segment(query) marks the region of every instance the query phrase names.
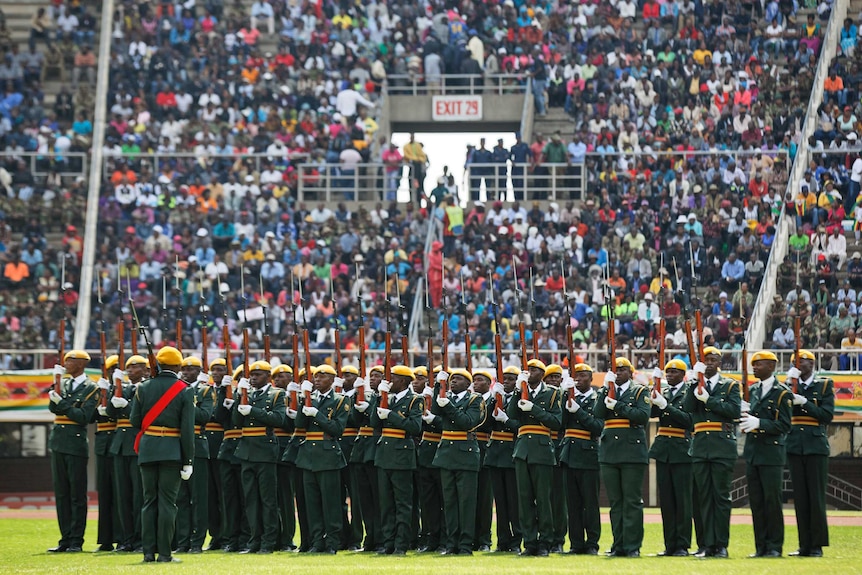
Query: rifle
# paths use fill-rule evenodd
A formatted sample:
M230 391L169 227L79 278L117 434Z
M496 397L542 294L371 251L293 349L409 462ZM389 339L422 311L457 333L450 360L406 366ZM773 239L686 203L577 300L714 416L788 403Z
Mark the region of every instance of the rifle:
M539 358L539 348L536 325L536 320L537 316L534 295L534 289L533 268L530 266L530 288L531 318L531 323L532 341L534 358Z
M387 382L391 381L391 316L391 303L388 297L388 271L384 266L384 293L386 304L385 312L387 328L385 336L384 376L384 378ZM380 392L380 408L388 409L388 393Z
M162 293L162 321L164 331L167 335L169 323L167 309L167 283L166 276L162 274ZM129 280L128 285L131 294L131 286ZM165 340L168 338L164 337L161 339Z
M222 336L227 370L229 375L232 375L233 369L231 355L231 345L228 321L227 308L221 288L220 274L217 270L217 288L219 299L223 313L223 319ZM226 389L226 399L233 399L233 389L230 384ZM218 381L218 386L222 383Z
M801 364L800 360L801 326L801 319L797 313L795 320L795 349L794 360L795 366L798 370ZM798 393L799 378L798 377L793 380L791 388L794 394Z
M741 359L742 363L741 370L741 382L743 399L749 402L750 392L748 381L748 369L747 346L747 341L743 333L743 345L741 353ZM741 305L740 312L744 321L744 309ZM798 363L798 351L796 359Z
M465 360L466 370L472 372L471 344L467 314L463 273L459 273L461 285L461 308L464 326L464 336L466 353Z
M106 363L107 354L106 335L103 311L103 307L101 291L101 280L97 278L97 299L99 306L99 327L100 350L102 359L101 368L102 378L106 380L108 379ZM100 392L100 405L104 407L107 405L107 390L102 389Z
M249 344L247 312L247 299L244 288L244 265L241 265L241 299L243 303L243 331L242 335L243 357L243 378L249 378ZM247 389L241 389L240 405L248 405L248 394Z
M403 361L404 366L409 366L410 362L409 357L408 331L405 321L405 309L402 303L400 291L400 279L397 273L395 278L396 282L397 304L399 315L399 324Z
M567 292L567 288L564 263L562 258L560 262L561 268L561 272L564 283L563 290L563 294L565 301L567 315L566 318L566 339L568 358L568 365L569 373L572 373L575 354L574 356L573 334L571 322L572 317L571 313L569 300ZM568 400L573 400L575 397L575 392L574 388L568 389Z
M176 337L176 347L182 354L182 326L184 313L182 303L182 293L180 289L179 276L179 265L178 256L177 254L174 273L175 277L175 289L178 301L178 308L175 325ZM244 377L248 377L247 372Z
M427 367L429 382L429 384L432 384L434 378L433 369L433 354L434 352L432 323L432 310L430 302L430 283L426 277L425 304L426 315L426 319L428 326L427 349ZM430 413L431 406L426 401L426 413Z
M298 329L296 321L295 307L293 291L293 275L291 271L290 280L290 293L291 311L293 331L292 338L293 370L293 382L298 385L300 384L299 375L300 364L299 357L299 340ZM298 409L298 394L295 390L290 392L290 408L296 412Z
M665 319L661 317L659 325L659 338L658 361L659 369L663 369L663 365L665 360L665 334L666 326ZM654 389L657 393L661 393L661 378L657 377L654 381Z
M342 358L340 340L340 333L338 328L337 305L334 296L334 284L331 274L330 276L330 296L333 307L333 314L332 319L334 326L334 335L333 335L335 351L335 368L338 377L342 377L342 368L341 370Z
M117 324L118 356L118 365L121 370L125 368L124 354L125 324L122 308L123 292L121 286L119 267L118 269L118 288L120 308L120 312Z
M701 311L699 308L695 310L695 321L698 334L698 340L697 345L698 357L702 360L704 356L703 355L704 344L703 341L703 329ZM698 391L703 391L705 384L705 378L704 374L698 374Z
M133 355L138 355L138 337L134 334L134 328L130 334L131 351ZM129 303L130 307L133 307L133 301L131 295L131 286L130 277L127 268L127 276L128 298Z
M303 328L302 337L305 354L305 360L306 378L311 379L313 375L311 372L312 365L311 360L311 354L309 346L309 338L307 320L305 312L304 301L302 289L302 280L300 277L299 284L300 305L303 317ZM311 393L306 390L304 397L304 405L310 408L312 404Z
M203 283L201 280L200 285L200 308L202 316L201 342L202 348L202 369L204 373L208 373L208 331L207 308L204 298L204 292Z
M609 283L610 271L606 266L606 277L604 289L605 294L605 303L608 309L608 322L607 337L608 341L610 370L614 373L617 372L615 355L616 351L615 334L614 299L613 291ZM609 385L607 397L614 399L616 394L615 385Z
M521 307L521 302L519 286L517 276L517 269L513 260L513 272L515 284L515 291L518 319L519 317L518 331L519 329L520 350L521 368L522 372L527 372L527 352L525 336L525 328L523 315ZM528 400L529 396L528 386L524 384L521 389L521 399Z
M59 322L57 334L58 334L58 364L64 367L65 345L66 308L65 287L65 255L64 253L61 262L61 296L63 300L63 314ZM54 390L58 395L62 394L62 375L55 375L53 386Z
M157 361L152 344L147 334L145 329L141 324L131 294L131 288L129 294L129 299L131 303L131 308L136 329L141 333L144 338L147 349L147 355L150 368L150 373L151 377L156 377L160 371L160 367Z
M268 332L269 328L267 314L267 307L264 292L264 287L262 275L262 269L259 275L260 293L261 299L260 303L263 311L264 331L263 339L264 347L264 358L266 362L269 362L271 358L271 354L270 343L271 345L270 335Z
M495 324L494 337L496 361L496 374L498 383L502 385L504 377L502 361L502 344L500 330L499 307L496 302L494 295L493 277L491 271L489 271L489 286L491 303L494 309L494 320ZM496 392L495 397L495 413L499 413L502 408L503 402L502 394Z
M365 322L362 298L359 288L359 274L358 263L355 268L357 284L357 303L359 311L360 323L358 332L359 346L359 355L358 360L360 377L363 378L367 377L366 373L365 340ZM356 391L356 402L365 402L365 391L364 386L357 386Z

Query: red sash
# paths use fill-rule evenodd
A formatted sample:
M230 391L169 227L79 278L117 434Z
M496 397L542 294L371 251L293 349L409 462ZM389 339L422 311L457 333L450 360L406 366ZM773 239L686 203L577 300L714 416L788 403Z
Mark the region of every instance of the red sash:
M176 396L185 389L189 389L185 381L177 380L148 412L143 419L141 428L136 437L134 445L135 453L138 453L140 440L146 431Z

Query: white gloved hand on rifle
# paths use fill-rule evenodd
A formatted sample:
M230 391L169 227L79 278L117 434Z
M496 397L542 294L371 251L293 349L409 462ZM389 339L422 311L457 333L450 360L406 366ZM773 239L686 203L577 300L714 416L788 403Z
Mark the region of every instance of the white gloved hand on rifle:
M313 387L313 383L308 380L304 380L301 385L301 391L304 392L312 392L314 388Z
M801 376L801 371L797 368L794 366L787 371L787 378L790 379L796 379L798 380Z
M103 417L107 417L107 408L106 406L98 405L97 410L98 414Z
M335 390L341 392L339 391L343 390L344 384L344 379L336 376L333 381L333 386Z
M377 409L377 413L378 417L382 420L387 420L391 412L391 410L386 408L378 407Z
M288 406L286 409L286 416L291 419L295 420L297 415L297 411L292 409Z
M740 427L744 433L750 433L756 430L760 427L760 419L748 413L743 414L740 420Z
M223 387L228 387L232 385L233 379L231 375L224 375L221 380L220 386Z
M573 378L569 377L564 377L561 383L561 389L564 393L570 390L575 388L575 382Z
M441 371L437 373L436 377L436 381L440 383L442 383L448 381L449 375L446 371L441 370Z
M115 386L122 386L126 378L126 374L123 370L115 369L112 375L112 379Z
M223 406L227 409L230 410L233 406L235 404L235 400L226 398L223 402Z
M805 396L798 394L793 394L793 405L800 406L805 405L808 401L808 400Z
M243 416L247 416L251 413L252 406L247 404L241 404L237 407L237 411Z
M53 375L63 377L66 373L66 371L64 367L58 364L55 364L53 368Z
M710 395L705 386L703 387L697 387L694 394L696 399L704 403L708 401Z
M51 389L48 394L49 395L49 399L52 403L56 404L60 402L62 400L62 396L54 391L55 390Z
M612 371L608 371L604 377L604 387L607 388L611 385L615 383L617 379L616 373Z
M658 367L654 367L656 368L653 368L652 377L655 380L660 380L663 378L664 374L662 370Z
M239 390L245 390L247 391L251 389L251 385L250 384L249 379L248 379L244 377L239 380L238 386L237 386Z
M100 390L104 390L106 391L110 389L110 384L108 380L104 378L99 378L97 385Z
M304 406L302 409L303 414L307 417L313 418L317 416L318 412L318 408L310 406Z
M437 397L436 401L439 407L444 408L450 404L451 403L449 398L445 397Z
M748 413L750 410L750 404L749 402L745 400L741 400L741 413Z
M523 371L518 374L516 381L517 384L521 384L525 383L529 381L529 372L527 371Z
M567 401L566 406L567 411L574 414L578 412L581 408L580 404L576 400L575 398L572 398Z
M427 398L432 398L434 394L433 388L428 386L427 386L422 390L422 395Z
M604 402L607 409L614 410L618 402L617 400L610 397L605 397L605 398Z
M129 402L126 398L114 396L110 400L112 406L117 409L123 409L128 406Z
M389 393L391 389L391 383L386 380L381 380L381 381L378 387L378 392L382 394L383 393Z
M694 364L693 369L694 373L699 375L704 374L705 374L706 368L706 364L700 361L699 361Z
M361 413L364 413L368 408L370 404L366 401L362 401L360 402L356 402L354 405L357 410Z
M522 411L526 412L530 412L533 408L534 405L532 401L521 399L518 402L518 406Z
M656 390L653 390L651 394L651 400L653 405L657 407L661 410L663 410L667 407L668 403L666 398L660 393Z
M500 409L493 411L493 418L497 421L505 424L509 419L509 417L504 409L500 408Z
M437 416L429 412L427 412L422 415L422 419L425 423L430 425L433 424L433 423Z
M208 385L209 383L209 374L207 373L202 372L197 376L196 381L199 385Z
M290 382L287 386L286 390L288 393L291 392L297 392L297 393L301 391L301 387L300 384L294 382Z

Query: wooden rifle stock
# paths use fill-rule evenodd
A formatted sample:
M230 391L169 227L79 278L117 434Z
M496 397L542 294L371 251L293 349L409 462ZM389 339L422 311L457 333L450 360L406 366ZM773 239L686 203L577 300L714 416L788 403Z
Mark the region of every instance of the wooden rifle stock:
M64 367L65 345L65 326L66 322L65 317L60 319L58 327L58 341L59 345L58 354L58 364ZM62 394L62 376L58 375L54 375L54 392L60 395ZM65 316L65 309L64 314Z
M101 370L103 379L107 380L107 371L106 362L107 354L106 335L102 323L102 328L100 331L100 348L102 359L102 363ZM100 405L104 407L107 405L107 390L101 389L100 392ZM120 367L118 364L118 370Z
M527 359L527 350L525 336L525 327L521 317L519 317L519 333L521 352L521 364L522 372L526 372L528 368L527 367L528 360ZM526 381L521 385L521 400L529 400L529 387Z
M448 373L448 337L449 333L448 318L444 314L442 326L441 357L441 370ZM446 397L448 390L447 381L440 381L439 397L441 398Z
M695 311L695 317L696 327L698 334L698 359L702 361L703 357L703 329L701 313L699 309ZM698 390L701 391L705 388L705 378L704 374L698 374Z
M293 368L293 382L299 385L299 337L295 332L292 337L292 347L294 363ZM290 409L297 411L298 409L298 394L295 390L290 392Z
M137 332L133 329L130 333L131 346L131 350L133 355L138 355L138 336Z
M208 359L208 340L207 331L206 318L204 318L204 324L201 333L202 357L202 365L204 373L208 373L209 368Z
M182 319L178 318L175 323L176 335L176 346L178 350L182 353L182 338L183 334L182 329Z
M658 365L659 369L663 370L665 359L665 334L666 326L665 321L662 317L659 324L659 334ZM654 383L654 388L657 393L661 394L661 378L655 378Z
M502 347L501 336L499 332L499 326L497 324L494 337L495 343L496 366L497 382L501 385L503 384L504 376L502 361ZM494 412L497 413L503 408L503 395L498 392L495 395L495 408Z
M118 348L118 362L117 369L125 370L124 345L124 336L125 326L122 317L118 321L117 326ZM122 397L123 393L122 385L117 385L114 389L114 396L119 398Z
M340 333L337 328L334 334L335 356L335 367L338 377L342 377L342 357L340 339Z
M568 367L570 375L573 373L574 363L574 357L573 336L571 322L571 317L567 318L568 322L566 328L567 347L568 357ZM575 388L569 388L567 400L573 400L575 397Z
M228 325L226 319L223 328L223 341L226 366L228 371L228 375L232 375L233 371L231 352L231 345ZM226 389L226 399L233 399L233 388L229 385Z
M359 370L360 374L359 377L363 379L367 377L366 371L365 342L365 327L363 322L359 329L359 356L358 360L359 364ZM359 385L356 390L356 398L357 402L365 402L365 389L364 385Z
M748 382L748 367L747 348L745 343L744 343L741 354L742 365L741 368L741 376L742 396L745 401L749 401L750 393Z
M391 332L387 330L385 337L384 379L388 382L391 382L391 363L390 359L391 355ZM388 409L388 399L389 401L388 393L384 392L380 392L380 407L384 409Z
M796 368L800 369L800 351L801 329L801 318L797 316L795 319L795 346L794 363ZM798 393L799 378L798 377L793 380L791 388L794 394Z
M309 346L309 335L306 327L303 331L302 336L306 359L305 360L306 378L310 381L312 381L313 374L311 372L312 367L311 358L311 354ZM304 394L304 405L311 408L312 404L311 392L307 391Z
M608 330L608 337L610 361L610 368L613 373L617 372L615 354L616 356L615 331L615 320L612 314L609 315ZM612 399L616 399L616 385L609 385L607 396Z
M247 329L244 326L242 339L243 351L243 377L247 379L249 376L249 360L248 356L249 352L249 338ZM241 392L240 405L248 405L248 396L247 389L242 389Z

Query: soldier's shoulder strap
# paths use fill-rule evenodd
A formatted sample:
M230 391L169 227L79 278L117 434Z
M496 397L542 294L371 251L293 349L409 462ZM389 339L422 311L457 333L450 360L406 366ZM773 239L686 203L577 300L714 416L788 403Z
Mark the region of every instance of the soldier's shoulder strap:
M786 396L792 395L792 391L784 386L785 385L781 385L777 387L780 391L777 403L778 403L779 407ZM777 420L779 415L779 411L777 408L775 411L775 415L774 419ZM789 401L788 405L792 405L792 401L788 400Z
M345 406L346 400L346 396L336 392L333 395L333 399L336 400L336 408L331 412L330 417L331 419L332 414L337 414L343 407L348 413L350 410L350 406L348 402Z
M831 387L835 388L834 387L834 381L832 378L824 377L816 377L815 379L821 383L821 395L825 395L827 390Z
M408 406L408 413L413 407L414 403L418 400L422 401L422 402L421 406L424 407L424 401L423 396L416 394L414 394L411 398L411 400Z
M99 393L99 388L95 385L91 383L88 384L92 387L87 394L84 399L85 402L90 400L93 397Z

